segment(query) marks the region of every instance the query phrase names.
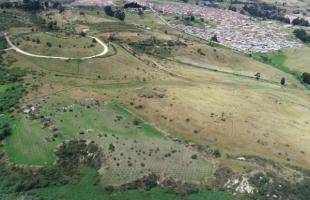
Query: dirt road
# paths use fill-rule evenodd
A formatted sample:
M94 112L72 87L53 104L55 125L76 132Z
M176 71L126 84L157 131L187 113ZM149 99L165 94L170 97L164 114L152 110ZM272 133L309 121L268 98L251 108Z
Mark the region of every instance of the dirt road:
M34 54L24 51L20 49L11 42L7 34L5 32L5 37L8 43L11 48L9 49L12 49L21 54L28 56L40 58L58 59L63 60L77 59L81 60L85 60L94 58L106 55L108 52L108 46L103 42L99 39L95 37L91 36L88 37L94 39L103 47L103 51L101 53L91 56L78 58L70 57L66 57L48 56Z

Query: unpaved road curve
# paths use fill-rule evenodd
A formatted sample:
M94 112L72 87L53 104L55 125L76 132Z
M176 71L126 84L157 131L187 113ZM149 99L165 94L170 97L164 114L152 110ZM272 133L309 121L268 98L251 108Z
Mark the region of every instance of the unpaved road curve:
M108 47L106 44L96 37L90 36L88 37L94 39L103 47L103 51L101 53L91 56L78 58L70 57L66 57L48 56L34 54L24 51L20 49L11 42L7 34L5 32L5 37L7 41L11 48L8 49L12 49L21 54L32 57L43 58L56 59L65 60L74 59L85 60L94 58L106 55L108 52Z

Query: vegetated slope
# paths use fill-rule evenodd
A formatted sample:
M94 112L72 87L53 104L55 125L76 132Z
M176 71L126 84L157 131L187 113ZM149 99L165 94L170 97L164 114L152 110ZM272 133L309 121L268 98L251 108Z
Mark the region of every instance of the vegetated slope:
M54 162L53 149L62 141L78 138L95 141L103 150L103 154L107 160L108 165L102 163L102 179L101 184L105 186L122 184L133 181L150 173L161 174L165 174L166 176L186 181L206 181L212 172L212 167L207 161L202 158L191 158L198 153L186 147L181 143L173 142L166 139L160 132L129 113L119 105L101 101L94 99L87 99L79 101L54 97L51 97L31 102L24 106L20 111L24 113L13 127L13 135L7 139L8 156L12 162L19 164L34 164L39 165L46 164L50 164Z
M152 52L142 52L130 47L140 39L147 40L151 38L147 31L137 33L122 32L117 40L109 40L110 33L101 34L104 38L115 43L116 53L108 57L84 61L55 62L50 60L29 58L9 51L5 56L5 61L11 68L19 66L30 71L23 81L26 92L21 107L15 109L17 118L13 125L13 135L6 140L8 158L18 164L37 164L49 166L56 159L52 151L58 144L67 139L85 139L101 146L106 157L107 164L99 170L99 180L95 181L101 186L119 185L151 173L162 174L187 181L203 181L214 188L222 189L230 179L249 180L259 190L253 196L259 199L269 193L285 197L288 190L293 195L307 189L307 184L300 182L306 175L303 170L292 165L308 168L309 140L309 96L298 82L293 83L294 79L277 69L257 62L241 54L236 54L226 50L196 44L201 50L184 46L178 51L178 45L171 45L171 57L157 56L167 50L168 40L173 40L171 44L178 43L177 37L169 32L153 33L164 40L153 44L158 51ZM100 198L119 198L132 197L138 199L161 197L179 199L183 198L155 188L149 192L143 192L139 190L117 191L107 194L91 184L97 175L94 170L86 169L86 175L76 184L57 183L58 186L35 190L31 194L45 197L70 199L87 197ZM227 198L224 193L203 192L184 197L183 199ZM233 71L233 73L204 69L204 61ZM262 171L275 180L275 185L269 181L264 182L265 174L252 175ZM179 55L178 59L190 55L190 62L186 63L172 60ZM92 194L77 192L73 194L66 191L87 188ZM263 71L261 80L250 77L257 69L257 73ZM288 81L286 86L281 86L280 80L283 74ZM224 190L236 192L237 185ZM277 176L282 177L290 183L276 180ZM217 171L211 175L211 165L209 160ZM279 185L291 188L290 190L278 189ZM64 157L75 154L70 151ZM244 73L249 76L237 75Z

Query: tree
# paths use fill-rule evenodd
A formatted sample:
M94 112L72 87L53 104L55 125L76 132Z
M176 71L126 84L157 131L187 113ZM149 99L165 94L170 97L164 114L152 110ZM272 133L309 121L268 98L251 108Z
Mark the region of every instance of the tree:
M228 9L235 12L237 11L237 8L231 5L230 5Z
M293 25L308 26L310 25L308 20L303 19L305 18L301 18L297 17L299 18L295 18L292 22Z
M310 73L304 72L301 77L303 82L307 84L310 84Z
M114 15L115 17L122 21L126 20L125 19L125 12L120 10L117 10Z
M1 121L0 126L0 141L2 140L11 134L11 129L9 125L9 123L5 122L2 123Z
M113 144L109 144L109 151L114 152L115 150L115 146Z
M281 79L281 85L285 85L286 80L285 79L283 76Z
M218 42L219 42L217 38L217 35L215 34L211 37L211 41Z
M303 29L297 29L295 30L294 31L294 35L299 39L305 43L309 43L310 41L310 34L306 34L308 33Z
M261 76L262 75L258 72L254 75L257 80L259 80Z
M60 14L61 13L65 11L65 8L62 6L60 6L58 10Z
M190 15L190 19L191 21L195 21L195 16L194 15Z
M80 36L85 37L86 36L86 32L82 31L79 33Z
M52 44L49 42L48 42L45 44L49 47L52 47Z
M57 30L58 29L57 25L57 21L50 21L49 23L48 21L47 28L49 31Z
M106 6L104 9L105 13L109 16L114 17L114 13L115 14L111 6Z
M143 9L138 9L138 14L139 16L143 16L144 14Z

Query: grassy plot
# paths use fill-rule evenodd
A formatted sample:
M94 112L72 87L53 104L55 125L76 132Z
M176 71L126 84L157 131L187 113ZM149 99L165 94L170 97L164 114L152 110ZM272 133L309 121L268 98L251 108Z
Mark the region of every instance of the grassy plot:
M34 190L29 193L35 196L48 198L48 200L52 199L65 200L100 200L115 200L119 199L136 200L148 199L153 200L164 200L168 199L173 200L232 200L236 198L229 194L224 192L220 192L204 191L199 193L193 194L186 196L181 196L171 193L165 191L159 188L154 188L149 191L138 190L116 191L111 193L107 193L103 191L96 185L97 175L96 171L90 168L86 168L78 184L72 185L68 185L56 187L52 187L41 189Z
M147 65L117 46L117 52L114 56L115 51L110 44L109 49L108 57L100 58L96 58L89 60L70 60L66 61L53 59L36 58L25 56L20 56L16 53L12 51L8 53L14 57L18 57L18 61L12 64L15 66L21 66L25 68L40 68L46 71L59 73L64 74L77 75L90 78L112 79L116 80L123 79L137 79L157 77L161 77L163 73L161 73L148 66Z
M288 67L293 70L297 70L303 72L310 72L310 51L310 47L308 46L304 46L306 47L303 47L295 49L284 49L283 52L285 54L286 58L284 61L283 65Z
M281 51L276 51L278 52L266 53L255 53L252 57L264 63L269 64L286 73L289 74L293 75L297 80L300 80L301 72L295 69L292 69L284 65L285 61L287 58L287 56Z
M20 36L14 36L13 42L21 49L30 53L41 55L53 56L74 57L78 58L81 57L85 57L95 55L103 51L103 47L96 42L91 39L91 38L75 36L76 37L65 37L60 35L56 35L51 33L43 33L32 33Z
M138 13L134 12L126 12L126 22L132 23L144 26L144 27L148 27L152 29L157 29L159 25L158 20L154 15L153 13L146 13L142 16L138 15Z
M131 24L129 24L122 22L103 22L103 23L85 24L86 25L90 26L91 29L101 32L141 32L141 30L137 27Z
M209 162L199 157L192 157L198 153L186 147L181 143L168 140L155 128L147 124L142 120L132 115L119 104L100 101L93 99L74 100L57 97L49 97L28 104L27 108L31 107L32 111L26 115L27 109L24 109L24 114L20 115L20 119L13 127L13 134L7 139L7 150L10 160L18 164L51 164L54 160L53 149L62 141L66 139L83 139L92 140L102 148L103 153L107 160L107 163L103 163L104 168L108 163L109 168L102 173L101 184L106 186L123 184L137 179L150 173L165 174L170 177L190 181L207 181L212 172L212 168Z
M189 45L185 48L173 52L172 56L175 60L195 66L205 68L212 69L232 73L253 77L258 71L261 75L261 79L266 79L273 82L280 83L281 78L285 77L288 83L294 85L300 85L299 81L279 68L280 70L274 68L268 65L267 61L263 63L245 56L242 54L231 51L227 49L211 47L206 45L194 43L193 45ZM278 57L275 61L279 62L284 58ZM253 55L254 58L257 55Z
M24 118L20 118L17 120L15 120L12 126L12 135L6 139L7 152L9 156L10 161L18 164L41 165L51 164L55 161L55 156L53 152L54 148L62 141L59 139L53 143L47 143L44 137L52 136L52 132L48 130L41 129L39 123L35 121L30 121Z
M31 22L27 19L29 15L21 11L15 10L8 10L6 11L1 11L0 14L0 31L8 30L9 28L14 27L21 27L30 26L31 24Z

